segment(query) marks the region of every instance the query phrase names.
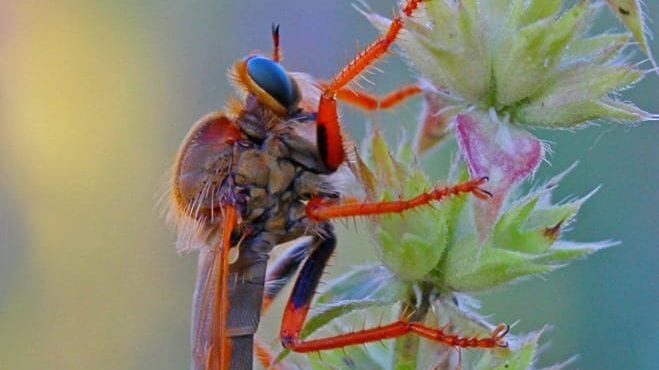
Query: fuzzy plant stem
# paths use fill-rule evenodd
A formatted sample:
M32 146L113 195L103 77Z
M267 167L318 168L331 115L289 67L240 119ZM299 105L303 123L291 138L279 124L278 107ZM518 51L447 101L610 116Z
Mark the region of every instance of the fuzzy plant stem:
M399 370L416 370L421 338L417 335L413 334L408 334L395 339L392 363L392 369ZM428 291L424 291L420 297L416 297L414 294L410 294L407 299L402 304L399 318L412 322L424 322L429 311L430 303ZM416 302L417 298L421 299L421 302Z

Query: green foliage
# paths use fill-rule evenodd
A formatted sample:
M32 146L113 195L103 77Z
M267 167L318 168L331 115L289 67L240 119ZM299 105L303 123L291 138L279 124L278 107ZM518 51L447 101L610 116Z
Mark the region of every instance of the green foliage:
M425 149L455 135L459 152L452 169L442 182L448 184L486 176L492 181L483 187L494 193L491 200L481 200L464 193L406 213L368 218L380 265L362 267L329 284L304 332L305 337L321 330L343 333L353 331L355 315L366 315L365 328L383 323L373 317L375 311L383 312L384 321L409 318L466 338L493 338L494 326L475 314L466 293L489 291L524 278L547 274L569 262L614 244L610 242L575 242L564 239L563 228L575 219L582 205L596 192L561 203L552 202L552 194L568 170L526 194L521 183L536 171L546 152L542 142L524 129L531 127L571 129L596 121L635 122L659 118L617 98L617 93L641 80L647 72L628 62L624 51L633 36L647 55L651 56L643 31L643 18L637 1L608 1L630 33L591 34L590 26L598 14L599 2L579 0L569 8L563 0L441 0L421 3L420 9L407 19L397 42L410 66L421 75L427 114L422 116L416 148ZM527 369L533 367L542 330L525 336L507 335L508 348L482 349L456 359L456 352L435 343L426 343L408 335L389 343L323 352L322 357L310 359L316 368L450 368L459 361L462 368L485 369ZM359 156L353 169L372 200L385 201L415 197L438 185L419 168L412 146L404 142L398 154L393 154L377 129L366 144L365 163ZM365 11L364 15L381 31L387 30L390 20ZM435 131L442 134L432 138L422 137ZM428 107L439 107L434 114Z
M424 281L433 283L436 290L442 292L471 292L488 290L517 279L533 275L549 272L572 259L589 254L610 244L601 242L589 243L568 242L559 239L561 228L574 219L582 205L592 194L576 200L560 204L551 204L551 194L565 175L566 171L524 197L515 199L514 195L520 192L513 190L486 240L480 240L474 217L474 203L483 201L463 195L449 199L417 211L372 219L376 246L380 252L382 262L401 280L412 282ZM372 137L370 158L374 169L370 175L382 183L397 184L401 192L394 194L388 190L377 189L381 194L379 199L384 200L411 197L431 188L429 180L422 175L420 168L413 163L404 163L395 158L389 151L382 150L383 141L377 130ZM447 177L451 183L465 178L465 171L457 171L463 174ZM395 171L386 170L392 168L399 169ZM456 162L456 168L462 165Z
M634 84L646 73L624 59L623 48L630 43L630 34L603 34L587 35L600 7L598 2L581 0L565 11L561 11L565 1L553 0L489 0L485 1L431 1L410 19L398 42L408 63L438 89L447 91L457 104L467 104L485 111L493 107L498 114L509 113L513 123L527 126L553 128L574 128L596 120L632 122L653 119L657 117L616 99L615 93ZM609 0L610 4L646 54L651 55L643 30L643 19L637 1L617 1ZM373 13L365 15L379 30L384 30L390 21ZM620 8L629 10L630 14L621 13Z
M383 264L358 268L331 282L317 300L317 305L301 336L307 337L322 329L342 333L354 331L354 318L360 312L389 312L367 327L392 320L391 309L425 291L439 316L430 319L431 326L440 327L446 325L461 336L488 337L493 327L468 309L466 297L455 294L489 290L519 279L547 273L576 258L584 256L612 244L607 242L581 243L562 240L560 230L572 220L592 193L582 198L558 204L551 202L551 195L568 171L566 171L524 196L512 196L521 193L518 189L511 192L511 200L505 204L487 239L480 242L474 219L474 204L479 201L468 195L455 196L413 212L370 219L372 233ZM367 156L369 164L361 163L362 176L374 179L374 183L388 186L369 189L380 200L409 197L431 187L431 183L415 162L407 158L409 145L403 144L398 155L392 154L376 129L369 142ZM374 350L372 344L360 349L324 351L319 358L312 356L311 361L320 368L355 362L356 368L403 368L400 341L409 341L411 337L402 337L393 348L388 346ZM481 369L507 366L514 369L526 369L533 359L540 334L536 333L525 338L507 337L510 349L483 350L473 361L474 368ZM463 162L456 162L447 179L451 183L467 179ZM418 366L427 361L419 358Z

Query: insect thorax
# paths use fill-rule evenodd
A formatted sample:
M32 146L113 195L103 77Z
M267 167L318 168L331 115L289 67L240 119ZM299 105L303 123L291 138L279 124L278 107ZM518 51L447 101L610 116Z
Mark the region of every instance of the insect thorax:
M251 248L267 253L274 245L294 239L307 233L314 233L314 224L306 216L304 202L312 196L336 196L336 191L326 179L324 175L328 173L319 155L315 144L300 133L315 128L312 115L301 113L284 119L269 115L261 109L243 111L236 122L246 136L236 144L237 148L231 173L233 180L233 191L237 194L236 205L243 219L239 231L240 237L246 236L245 242L251 242ZM268 123L264 130L263 121Z
M179 227L179 238L198 239L179 242L180 249L187 250L199 244L211 246L218 240L222 206L230 204L238 210L240 220L233 235L232 246L241 241L241 251L266 255L274 246L314 231L314 225L306 216L303 203L312 196L334 197L337 193L324 175L329 173L319 155L313 135L315 131L314 115L300 111L282 117L274 114L254 100L248 97L245 107L236 118L230 119L218 113L208 115L194 126L180 151L173 188L175 204L180 211L178 217L194 223L197 227Z

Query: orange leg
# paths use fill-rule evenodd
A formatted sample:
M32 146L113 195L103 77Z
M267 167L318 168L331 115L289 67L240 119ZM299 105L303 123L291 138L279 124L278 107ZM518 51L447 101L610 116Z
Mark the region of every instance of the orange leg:
M403 17L409 17L423 0L407 0L401 10L401 14L393 18L388 31L373 42L360 53L329 82L324 88L320 98L317 115L317 142L320 153L325 164L330 170L335 170L343 163L345 156L342 135L337 113L336 99L339 92L352 80L388 51L391 45L395 40L403 26Z
M401 103L406 99L422 92L421 87L415 84L411 84L397 89L381 97L374 96L364 91L356 89L350 89L344 88L339 90L336 95L337 99L355 106L367 111L372 111L380 109L389 109Z
M410 333L414 333L423 337L451 346L469 348L483 348L506 347L507 343L503 339L510 328L505 324L501 324L494 329L489 337L483 338L474 338L462 337L446 333L442 329L428 327L419 323L399 320L390 324L321 339L303 340L300 335L309 310L312 299L325 267L334 250L337 242L330 224L323 224L328 228L324 233L323 239L315 238L316 244L301 270L284 312L280 334L283 346L297 352L311 352L337 348L395 338Z
M262 312L267 311L275 297L279 294L284 287L291 279L297 271L299 267L307 256L311 246L311 241L307 239L303 239L298 241L288 249L273 262L268 266L262 306Z
M255 356L261 365L267 369L271 369L271 365L274 361L274 356L270 349L269 349L267 345L257 338L255 336L254 341L254 348Z
M431 340L451 346L465 348L484 348L507 347L507 343L503 339L509 330L509 326L505 324L498 325L492 332L490 337L482 338L469 338L445 333L440 329L430 328L418 323L400 320L390 324L344 334L332 337L312 340L307 341L303 341L298 338L286 338L284 342L285 346L295 352L311 352L339 348L351 345L362 344L388 339L392 339L410 333L414 333Z
M283 254L278 257L268 268L262 306L262 313L265 313L269 308L272 302L294 275L298 268L307 256L312 246L309 239L302 239L292 246ZM276 358L268 346L261 341L258 337L254 337L254 349L256 358L264 368L271 370L286 369L291 367L284 364L275 362Z
M277 370L293 368L293 367L288 365L284 362L277 362L275 355L269 347L259 339L256 336L254 339L254 349L255 357L264 368L268 370Z
M488 180L487 177L464 182L453 186L436 188L411 199L398 201L349 204L326 203L320 198L311 199L307 207L307 214L327 227L322 239L315 237L315 245L301 270L284 313L280 335L283 346L297 352L310 352L366 343L394 338L411 333L451 346L469 348L485 348L504 347L508 344L503 340L509 329L508 325L502 323L494 329L488 338L469 338L446 333L441 329L428 327L422 324L401 319L390 324L330 337L305 341L300 336L314 293L324 269L336 246L336 241L333 230L326 220L333 218L390 213L399 213L451 195L470 192L480 198L487 198L492 195L479 187Z
M353 203L339 203L333 200L329 200L319 197L312 198L307 204L306 209L306 213L309 218L316 220L325 220L335 218L372 215L391 213L400 213L409 209L421 206L426 205L433 201L438 201L448 196L464 193L472 193L480 199L488 199L492 195L487 191L479 187L489 180L486 176L481 178L474 179L448 187L436 187L429 191L409 199L379 202Z

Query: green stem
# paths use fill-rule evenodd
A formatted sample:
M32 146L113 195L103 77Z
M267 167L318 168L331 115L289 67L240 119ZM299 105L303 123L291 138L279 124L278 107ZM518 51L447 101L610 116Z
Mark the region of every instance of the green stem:
M394 345L394 350L392 362L392 369L399 370L417 370L417 360L419 355L420 337L414 334L407 334L396 339ZM421 296L421 303L416 303L416 296L411 294L408 298L402 305L399 317L408 321L423 322L429 310L430 304L428 291L424 290Z
M412 334L408 334L395 339L393 363L392 368L398 370L417 370L417 361L420 338L417 336Z

